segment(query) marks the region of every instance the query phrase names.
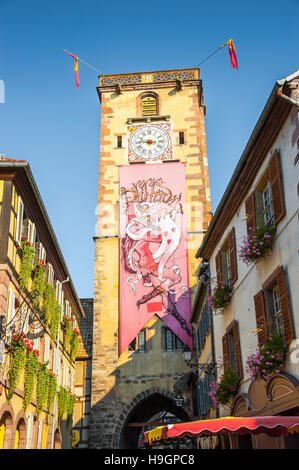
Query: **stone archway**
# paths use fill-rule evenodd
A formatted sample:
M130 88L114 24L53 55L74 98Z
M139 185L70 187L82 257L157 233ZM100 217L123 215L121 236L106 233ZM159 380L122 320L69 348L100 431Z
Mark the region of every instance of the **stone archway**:
M175 415L179 420L186 421L191 421L192 412L187 406L176 406L174 399L176 394L155 388L141 393L137 395L122 413L116 427L115 439L112 445L113 448L123 448L132 449L138 447L138 438L143 427L134 426L134 427L128 425L135 423L142 423L147 422L156 414L162 411L167 411Z
M3 443L2 448L5 449L11 449L13 448L14 422L15 422L13 410L11 404L5 403L2 407L0 411L0 426L3 426L4 435L3 438Z

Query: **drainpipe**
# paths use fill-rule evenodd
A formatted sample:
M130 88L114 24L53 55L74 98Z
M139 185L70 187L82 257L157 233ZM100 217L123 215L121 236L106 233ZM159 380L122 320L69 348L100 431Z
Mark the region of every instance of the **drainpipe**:
M57 336L57 342L55 360L55 368L54 372L59 378L60 360L59 350L60 348L60 329L61 321L59 321L58 331ZM55 448L54 447L54 442L55 424L55 420L57 404L57 394L55 394L53 409L53 415L52 432L51 445L51 449ZM61 306L62 296L62 285L67 282L69 282L69 277L66 277L68 278L61 282L60 290L59 295L59 303Z
M299 108L299 101L292 98L284 94L283 95L282 88L283 88L282 86L278 89L277 93L277 97L278 96L289 102L289 103L298 108Z

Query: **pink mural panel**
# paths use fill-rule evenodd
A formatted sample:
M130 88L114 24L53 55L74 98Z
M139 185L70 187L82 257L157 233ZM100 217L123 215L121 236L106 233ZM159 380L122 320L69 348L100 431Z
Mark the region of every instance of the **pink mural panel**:
M134 339L153 315L158 315L183 343L192 348L192 332L190 322L190 299L188 279L188 264L185 196L185 164L180 162L154 164L138 164L119 167L120 195L119 209L120 255L120 270L119 353L121 354Z

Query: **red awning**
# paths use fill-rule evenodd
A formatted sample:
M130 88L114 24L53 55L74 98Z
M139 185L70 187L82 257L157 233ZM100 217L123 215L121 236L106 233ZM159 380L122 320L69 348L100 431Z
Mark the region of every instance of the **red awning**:
M187 437L208 436L233 433L240 434L257 434L264 433L273 437L277 437L283 434L287 435L290 432L299 432L299 416L259 416L246 418L238 417L227 417L216 419L212 419L190 422L186 422L165 426L161 426L145 433L144 442L148 442L150 445L158 441L169 439L177 439Z

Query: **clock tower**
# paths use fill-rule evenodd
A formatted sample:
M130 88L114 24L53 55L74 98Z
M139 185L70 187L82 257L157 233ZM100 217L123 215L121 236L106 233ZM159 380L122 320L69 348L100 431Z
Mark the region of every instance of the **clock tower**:
M188 386L190 371L184 361L183 351L186 346L192 348L192 328L190 324L190 310L192 290L197 281L196 275L195 254L210 221L210 200L204 118L203 90L198 68L126 74L101 75L97 89L101 105L101 126L98 205L96 211L94 309L91 405L90 447L107 448L136 448L147 422L159 420L165 412L179 420L191 420L197 415Z

